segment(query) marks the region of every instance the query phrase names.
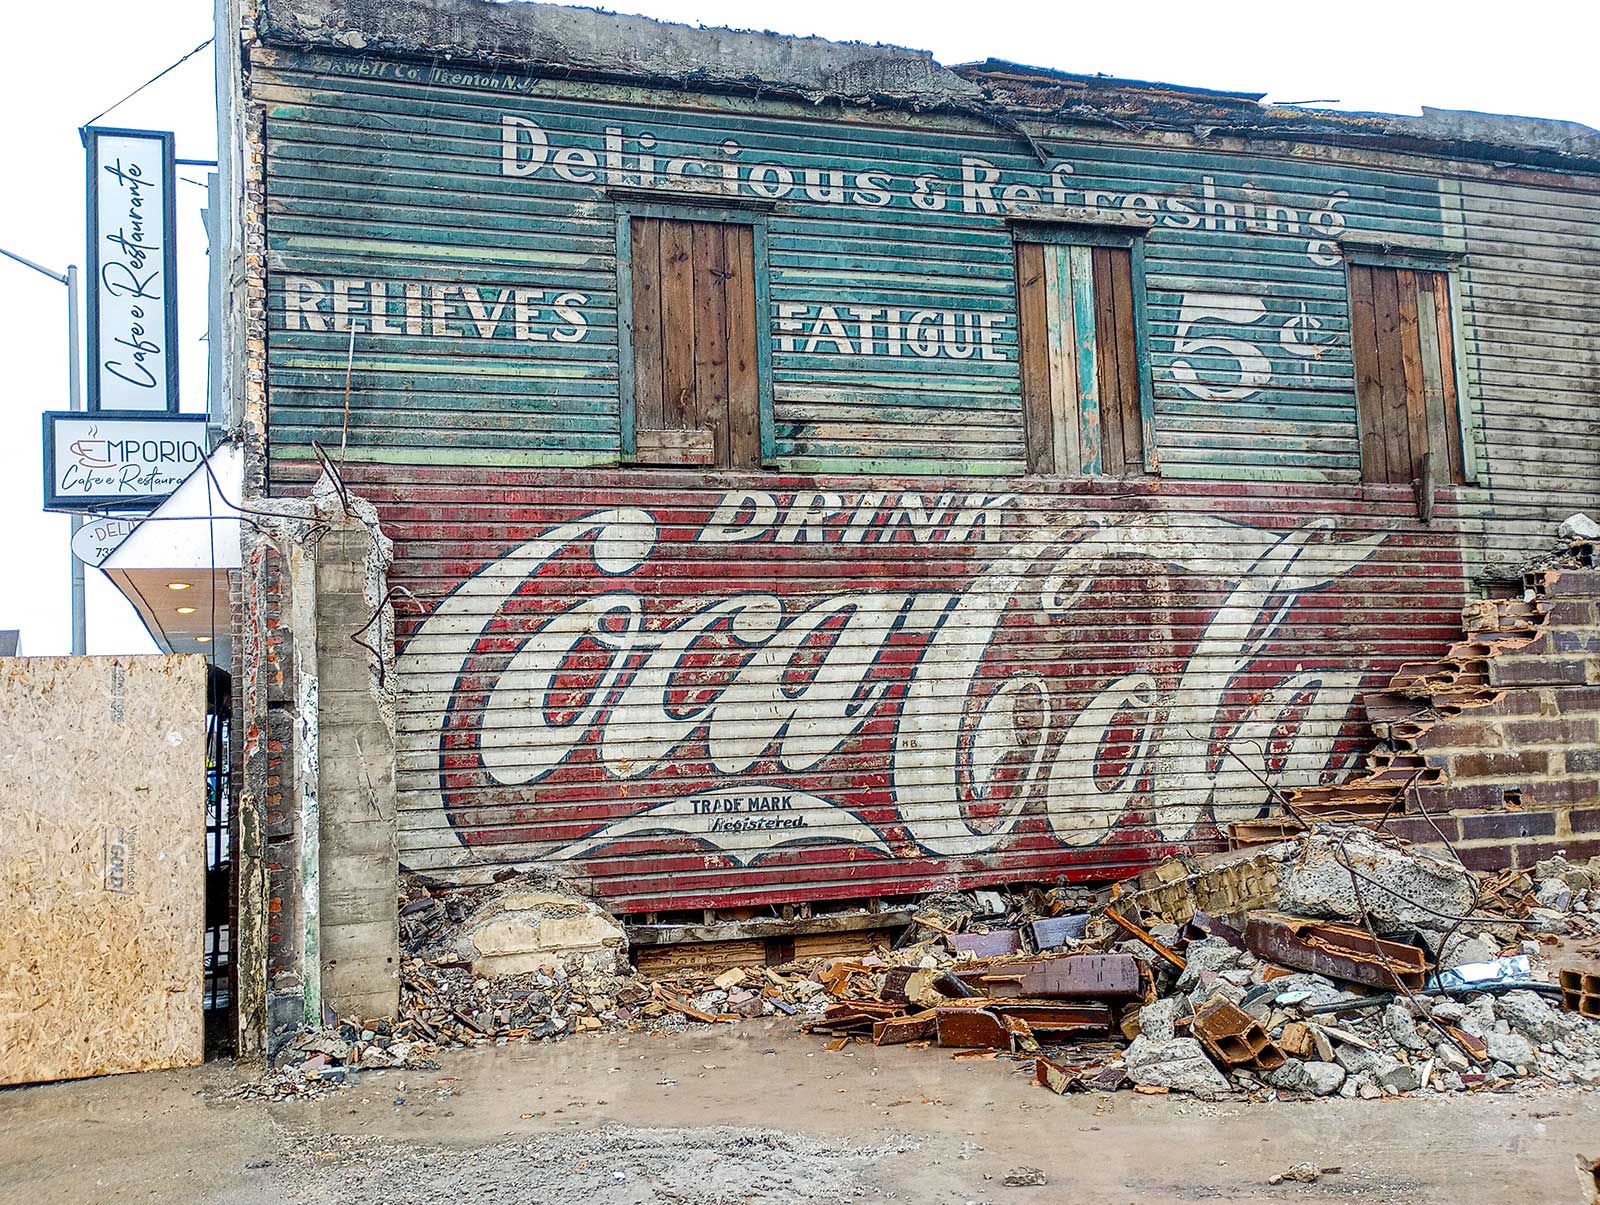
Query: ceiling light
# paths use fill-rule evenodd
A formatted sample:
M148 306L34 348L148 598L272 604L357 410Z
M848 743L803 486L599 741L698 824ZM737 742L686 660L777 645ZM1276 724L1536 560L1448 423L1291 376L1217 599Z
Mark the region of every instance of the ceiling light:
M176 613L182 615L194 614L198 608L191 606L176 607Z
M198 643L206 643L212 640L211 636L202 635L195 638Z
M191 588L191 583L182 581L174 581L167 583L167 589L175 591L181 591Z

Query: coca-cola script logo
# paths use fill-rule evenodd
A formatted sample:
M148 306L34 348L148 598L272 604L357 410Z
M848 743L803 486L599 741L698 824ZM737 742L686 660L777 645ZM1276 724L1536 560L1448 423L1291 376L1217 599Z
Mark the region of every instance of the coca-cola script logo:
M1134 809L1163 840L1182 840L1201 824L1258 815L1274 787L1315 781L1327 764L1363 673L1345 661L1308 659L1285 633L1299 604L1373 558L1386 534L1342 536L1328 517L1273 531L1201 513L1096 515L1072 524L1037 523L1013 496L734 493L708 509L615 507L558 523L473 573L418 626L399 659L412 790L458 843L435 863L588 857L620 843L695 843L739 864L800 844L843 845L889 857L963 856L994 851L1021 837L1077 849L1101 844Z

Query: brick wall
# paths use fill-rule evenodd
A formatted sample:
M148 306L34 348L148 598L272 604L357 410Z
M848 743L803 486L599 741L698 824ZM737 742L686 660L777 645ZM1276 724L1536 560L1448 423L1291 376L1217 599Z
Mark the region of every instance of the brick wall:
M1528 574L1522 599L1480 601L1463 608L1464 638L1437 662L1402 666L1384 693L1365 700L1378 742L1363 773L1344 784L1290 792L1296 810L1329 820L1387 817L1389 830L1415 843L1442 848L1447 840L1473 869L1526 868L1560 850L1576 860L1600 854L1600 576L1594 544L1578 543L1557 559L1557 565Z

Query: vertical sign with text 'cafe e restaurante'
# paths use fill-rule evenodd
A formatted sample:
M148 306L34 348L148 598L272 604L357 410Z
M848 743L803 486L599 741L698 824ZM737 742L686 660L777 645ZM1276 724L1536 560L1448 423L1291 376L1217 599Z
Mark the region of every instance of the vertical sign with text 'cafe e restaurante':
M172 133L91 127L84 131L87 153L88 219L88 410L93 411L178 411L174 137Z

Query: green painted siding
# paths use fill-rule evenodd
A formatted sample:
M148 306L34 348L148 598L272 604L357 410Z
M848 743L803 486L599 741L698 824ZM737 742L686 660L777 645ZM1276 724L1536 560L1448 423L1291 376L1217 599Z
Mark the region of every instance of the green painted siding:
M352 78L330 57L270 51L251 88L266 110L272 456L304 461L311 440L340 440L348 368L352 457L444 465L613 463L621 455L615 202L607 195L607 129L618 130L625 159L613 180L636 188L642 139L658 170L680 156L711 165L698 187L721 187L727 169L743 202L796 181L768 212L773 463L797 471L1005 474L1024 470L1012 232L998 203L1010 186L1015 209L1050 203L1142 220L1154 463L1163 477L1358 481L1359 459L1345 271L1330 237L1347 230L1441 239L1449 232L1435 178L1285 158L1173 150L1154 144L1048 140L1050 170L1016 137L974 121L839 110L508 77L500 90L439 86L398 76L427 70L368 59L379 75ZM528 175L505 175L502 117L537 125L551 156ZM378 288L386 298L379 332L365 311Z

